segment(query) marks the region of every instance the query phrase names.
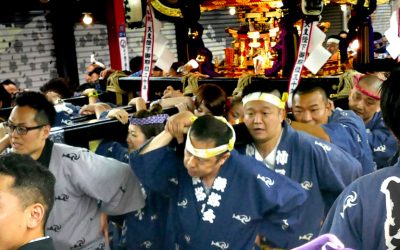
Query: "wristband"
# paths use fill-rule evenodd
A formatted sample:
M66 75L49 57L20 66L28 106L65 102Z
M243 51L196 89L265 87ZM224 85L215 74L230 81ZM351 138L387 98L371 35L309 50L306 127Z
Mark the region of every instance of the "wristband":
M89 92L88 97L98 97L98 92L96 91L94 91L90 93Z

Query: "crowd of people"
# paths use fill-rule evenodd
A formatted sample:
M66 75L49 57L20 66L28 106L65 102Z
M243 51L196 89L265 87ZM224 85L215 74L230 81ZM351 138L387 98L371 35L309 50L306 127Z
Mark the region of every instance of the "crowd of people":
M148 104L140 97L132 98L127 105L134 106L135 113L131 114L108 99L102 103L98 94L106 91L102 78L106 79L116 72L95 63L88 66L87 83L72 91L64 78L53 79L42 86L39 91L21 91L14 85L12 89L7 82L2 83L7 99L0 94L3 107L12 106L12 112L3 124L5 135L0 141L0 149L3 153L0 157L0 249L235 249L319 249L327 241L342 241L334 249L395 249L399 247L397 197L399 193L398 153L400 101L400 89L396 81L400 75L400 69L394 69L387 78L375 73L360 74L353 78L346 108L337 107L320 84L300 84L293 94L291 113L287 108L288 95L272 82L255 81L242 89L239 96L230 96L218 85L205 83L191 90L192 96L168 86L160 99ZM70 126L71 117L95 114L97 120L116 119L127 125L126 141L101 140L91 150L50 141L52 126ZM68 102L75 92L88 96L88 104L81 108ZM132 71L124 74L140 75L141 66L134 65L135 59L131 63ZM174 75L183 64L177 64L167 75Z

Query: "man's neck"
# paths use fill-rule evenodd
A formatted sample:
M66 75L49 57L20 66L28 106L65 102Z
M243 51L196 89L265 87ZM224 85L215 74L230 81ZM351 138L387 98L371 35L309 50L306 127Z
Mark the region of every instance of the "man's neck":
M203 183L206 187L211 188L214 182L214 181L218 175L219 172L222 165L219 169L211 173L206 176L202 177L201 179Z
M211 188L216 177L216 175L214 176L209 176L201 178L201 179L203 183L206 187Z
M41 146L41 149L35 152L34 152L30 155L35 161L39 159L44 149L44 145L45 146L44 144L42 148Z
M40 154L38 158L36 159L35 160L39 162L44 166L47 168L49 168L50 163L51 159L52 150L54 143L48 139L46 139L44 147L43 146Z
M254 142L254 144L258 152L261 156L262 158L266 158L273 150L277 145L283 131L283 129L282 128L274 137L267 141L263 142Z
M370 116L369 118L365 119L363 119L365 125L366 125L371 121L374 116L375 115Z
M38 240L44 237L45 237L44 233L42 229L36 228L31 231L30 229L27 233L24 241L26 242L22 245L25 245Z

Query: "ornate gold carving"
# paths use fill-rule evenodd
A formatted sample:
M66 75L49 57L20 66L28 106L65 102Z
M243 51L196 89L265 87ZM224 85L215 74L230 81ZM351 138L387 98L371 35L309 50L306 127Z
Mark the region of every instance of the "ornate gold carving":
M159 0L152 0L151 3L152 6L158 11L165 15L173 17L178 17L182 18L183 17L181 12L179 8L175 8L169 7L165 5Z

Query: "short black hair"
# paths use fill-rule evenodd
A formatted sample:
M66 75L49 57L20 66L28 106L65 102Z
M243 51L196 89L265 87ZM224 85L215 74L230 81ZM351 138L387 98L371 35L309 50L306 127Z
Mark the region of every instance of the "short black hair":
M56 116L56 112L54 107L52 103L50 103L42 93L33 91L24 91L18 95L15 101L17 106L21 107L28 106L38 111L35 117L36 122L41 125L48 124L51 126L55 123Z
M153 69L153 71L164 71L162 69L157 66L154 66Z
M90 73L89 71L89 74L93 74L94 73L100 75L100 73L104 70L106 69L96 64L92 64L96 66Z
M3 108L10 107L12 103L12 95L8 93L6 89L5 90L4 85L1 85L0 88L0 99L2 102L2 106L1 104L0 108Z
M244 97L249 94L257 92L266 93L277 93L278 97L281 97L281 91L282 87L281 86L277 86L277 83L270 82L267 80L263 81L254 81L250 84L243 88L242 97ZM287 86L288 85L284 86L287 87Z
M299 84L295 90L294 89L292 98L295 99L293 98L297 95L302 95L311 93L315 92L319 92L320 93L322 97L324 102L327 103L328 99L326 90L323 88L317 85L318 86L311 84Z
M2 85L13 85L17 86L17 84L11 80L9 79L7 79L3 81L0 83Z
M25 208L35 203L41 203L45 208L44 220L43 225L47 220L54 203L54 189L56 180L53 174L38 162L32 159L29 155L25 155L14 153L11 153L0 156L0 175L14 177L14 182L11 188L14 193L19 199L24 209Z
M381 91L381 98L380 103L382 114L383 119L385 123L392 131L399 141L400 139L400 97L399 99L400 93L400 85L397 80L400 79L400 68L399 66L394 70L392 71L388 79L382 84Z
M129 67L131 72L134 73L142 69L142 60L143 60L142 56L138 56L131 58L129 62Z
M177 71L179 67L183 66L185 64L183 62L177 61L178 62L174 62L171 66L172 69L176 71Z
M50 80L42 86L40 87L40 91L45 94L49 91L52 91L58 93L61 97L62 98L68 98L72 96L73 95L73 91L71 91L69 87L69 83L68 79L60 77L57 77Z
M205 115L197 118L194 122L191 128L190 135L199 140L204 141L211 140L215 142L215 147L227 144L232 137L233 133L231 129L229 128L227 124L210 115Z

